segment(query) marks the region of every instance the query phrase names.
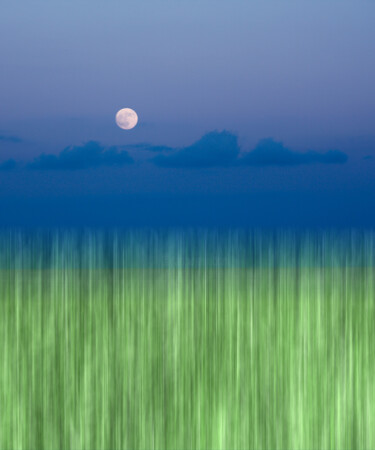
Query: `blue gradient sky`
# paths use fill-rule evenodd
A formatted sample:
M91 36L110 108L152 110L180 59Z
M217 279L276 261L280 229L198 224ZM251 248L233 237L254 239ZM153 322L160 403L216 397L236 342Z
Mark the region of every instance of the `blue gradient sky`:
M137 201L132 199L132 207L120 198L174 198L179 195L195 199L185 223L199 223L204 203L200 196L214 196L221 205L220 195L225 196L228 206L238 204L238 210L231 212L234 222L246 222L238 211L247 207L260 217L265 215L260 198L267 196L267 223L280 223L280 213L272 215L273 201L279 208L281 195L288 224L303 223L302 219L290 206L296 198L309 198L314 216L314 223L335 223L331 205L342 204L345 212L337 223L373 225L372 200L375 196L375 46L375 4L367 1L206 1L75 1L55 2L18 0L2 2L0 21L0 165L13 158L21 168L0 170L0 206L3 212L0 224L27 223L31 216L26 214L25 201L62 208L72 224L85 222L68 202L72 198L107 198L117 202L115 208L131 209L135 217L144 214L144 223L153 221L149 214L137 212ZM254 149L261 139L270 138L297 152L339 150L349 157L345 164L312 164L298 166L185 168L159 167L152 163L153 153L135 148L127 151L135 163L122 167L99 167L76 171L34 171L25 166L41 154L58 154L68 146L78 146L87 141L97 141L106 147L143 143L153 146L189 147L210 131L225 129L237 136L241 154ZM115 126L115 112L122 107L133 107L141 119L136 129L126 132ZM173 223L173 203L161 205L166 223ZM96 209L93 205L88 216L102 215L106 202ZM216 223L213 212L209 221Z

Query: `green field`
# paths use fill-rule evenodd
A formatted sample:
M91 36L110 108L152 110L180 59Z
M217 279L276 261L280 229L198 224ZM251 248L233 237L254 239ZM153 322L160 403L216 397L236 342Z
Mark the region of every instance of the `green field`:
M116 232L65 231L32 233L5 231L0 234L0 450L107 449L154 449L264 450L375 449L375 233L362 231L302 233L286 232L144 231Z

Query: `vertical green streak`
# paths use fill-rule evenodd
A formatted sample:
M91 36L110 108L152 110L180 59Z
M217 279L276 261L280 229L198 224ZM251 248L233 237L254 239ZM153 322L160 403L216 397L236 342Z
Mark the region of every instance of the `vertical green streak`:
M117 233L63 232L44 235L10 232L0 237L0 450L115 449L368 449L375 448L375 326L374 233L367 232L306 234L280 233L240 233L135 231L124 235Z

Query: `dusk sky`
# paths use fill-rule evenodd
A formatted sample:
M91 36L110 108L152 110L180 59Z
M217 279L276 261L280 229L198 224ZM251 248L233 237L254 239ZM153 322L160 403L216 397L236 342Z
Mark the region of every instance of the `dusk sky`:
M58 2L4 0L1 7L0 24L0 226L19 225L167 225L372 226L375 222L375 4L368 1L166 1L76 1ZM123 131L115 123L116 111L126 107L133 108L140 117L134 130Z

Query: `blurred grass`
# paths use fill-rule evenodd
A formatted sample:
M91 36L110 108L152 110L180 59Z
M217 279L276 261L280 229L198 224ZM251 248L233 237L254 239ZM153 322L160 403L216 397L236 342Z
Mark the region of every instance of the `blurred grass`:
M9 231L0 236L0 450L107 449L240 449L375 449L375 297L374 232L321 233L169 232L148 231L128 233L70 232L32 233Z

